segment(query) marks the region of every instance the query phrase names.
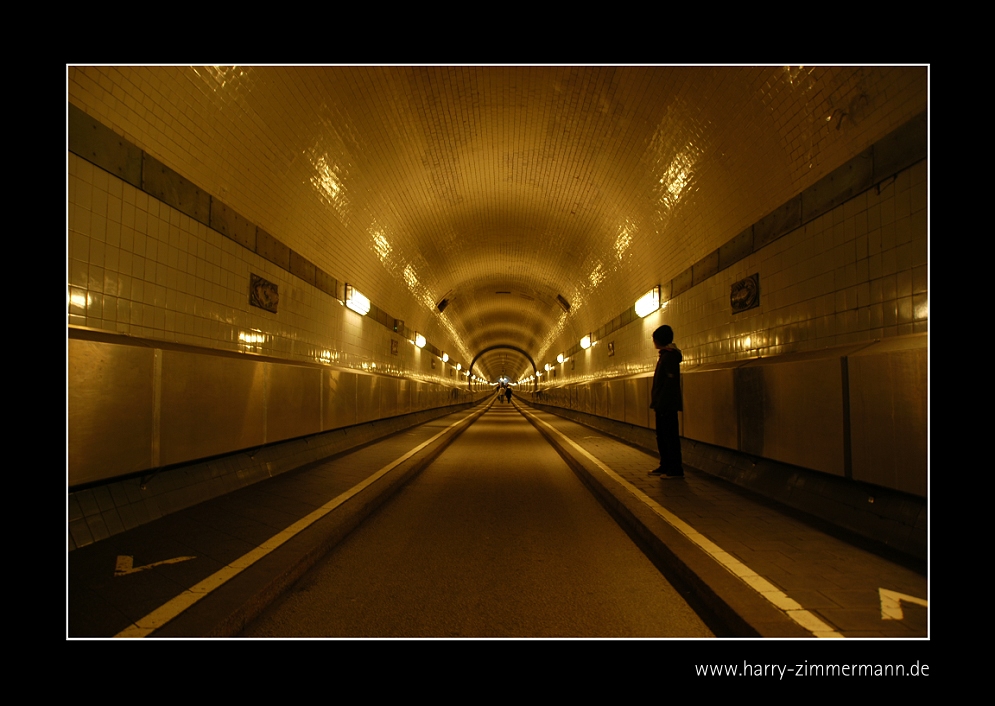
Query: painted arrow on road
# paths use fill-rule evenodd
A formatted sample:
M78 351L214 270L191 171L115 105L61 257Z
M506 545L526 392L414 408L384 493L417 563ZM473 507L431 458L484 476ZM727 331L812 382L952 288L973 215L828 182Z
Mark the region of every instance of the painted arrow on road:
M152 563L137 567L133 567L133 556L119 555L117 558L114 576L122 576L150 569L161 565L178 563L184 561L196 558L192 556L183 556Z
M928 608L928 604L927 600L894 591L879 588L879 593L881 608L881 620L902 620L904 616L901 602L913 603Z

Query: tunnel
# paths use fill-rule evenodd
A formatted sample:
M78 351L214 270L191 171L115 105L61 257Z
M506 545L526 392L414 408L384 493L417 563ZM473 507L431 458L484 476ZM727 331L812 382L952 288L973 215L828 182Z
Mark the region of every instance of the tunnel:
M687 466L925 561L928 549L928 66L508 66L67 66L67 529L69 558L187 508L457 413L503 409L494 392L505 379L522 414L548 415L652 451L655 423L649 400L657 357L652 331L669 324L683 357L680 434Z

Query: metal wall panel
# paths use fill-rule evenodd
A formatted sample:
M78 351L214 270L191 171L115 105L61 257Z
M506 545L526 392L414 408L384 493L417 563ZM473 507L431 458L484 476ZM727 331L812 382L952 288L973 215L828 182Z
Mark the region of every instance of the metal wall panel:
M807 222L854 197L872 186L874 177L874 166L873 149L869 148L834 170L807 189L801 194L802 208L802 221Z
M597 382L591 384L591 401L592 413L601 416L607 416L607 391L605 382Z
M461 391L454 399L449 388L349 371L328 370L227 356L71 339L69 369L70 484L78 485L152 467L194 459L450 403L471 397ZM687 437L838 475L845 474L842 350L820 357L769 359L721 369L687 371L684 376L683 434ZM887 340L861 353L848 352L853 478L913 493L926 494L926 336ZM653 429L653 418L648 409L650 376L550 389L546 392L547 402ZM155 355L162 359L159 442L155 432ZM745 418L753 435L742 432Z
M746 453L759 456L765 455L765 440L764 427L766 419L766 384L764 378L764 365L749 365L735 370L733 380L737 419L738 441L738 449Z
M852 478L924 496L927 490L928 389L927 384L928 357L927 340L926 335L883 341L871 348L848 358L852 461Z
M411 397L413 387L409 381L405 379L397 379L397 402L394 411L387 416L393 416L407 413L412 410Z
M290 250L290 273L310 284L315 286L316 278L316 266L311 262L299 254L296 251Z
M258 361L169 350L163 350L160 422L161 446L160 465L166 465L264 444L266 439L266 364Z
M136 338L125 345L104 339L118 338L110 334L83 334L69 339L68 376L69 486L73 487L176 463L180 463L402 414L479 399L480 394L472 394L435 384L222 353L175 345L161 348Z
M585 413L592 414L594 413L592 386L588 384L585 384L578 389L577 405L575 408Z
M118 177L135 187L141 188L142 151L110 129L92 118L71 103L68 104L68 138L70 150Z
M690 372L682 375L684 437L732 449L738 448L739 438L739 429L734 386L734 370L732 367Z
M395 416L398 406L399 390L398 379L394 378L386 377L380 379L379 389L380 395L380 418Z
M570 409L575 409L579 412L587 412L588 405L591 395L589 385L578 384L570 386Z
M925 496L927 482L928 346L926 334L892 338L872 344L860 343L824 351L794 354L760 360L738 361L683 372L684 411L680 416L683 437L840 476L847 475L846 432L850 434L850 467L852 479ZM653 378L649 376L571 385L546 391L540 403L570 407L589 414L620 420L618 402L623 401L624 422L655 429L655 417L648 408ZM849 407L845 406L844 369L848 370Z
M174 170L145 153L143 158L142 173L142 189L162 201L183 213L206 225L210 223L211 196ZM252 242L240 243L254 251L254 232L252 232Z
M410 410L414 411L426 408L428 401L430 384L419 381L408 381L409 389Z
M312 367L266 363L266 372L269 377L268 384L266 443L322 432L321 377L322 370Z
M150 347L113 345L100 342L68 339L68 431L69 483L71 487L145 469L152 465L154 422L154 349Z
M718 252L719 262L718 266L720 270L724 269L741 260L749 255L753 253L753 226L751 225L735 237L720 247Z
M839 357L834 357L762 365L764 388L764 457L841 476L845 474L844 461L844 427L841 362Z
M649 427L649 415L653 411L649 409L652 377L640 377L625 380L625 413L624 422L643 427Z
M380 392L379 385L381 380L378 376L361 374L357 374L357 423L375 420L380 417Z
M694 284L698 284L707 280L719 271L719 258L720 254L719 250L714 250L692 266L692 278Z
M875 183L897 173L919 161L927 158L928 134L927 113L923 112L873 145L873 153L874 173L872 179Z
M800 194L786 202L762 219L754 224L754 249L758 250L765 245L795 229L802 225L802 200Z
M338 370L324 370L323 374L322 415L322 430L329 430L353 425L358 422L357 413L357 404L358 376L353 372Z
M606 382L606 394L607 416L612 419L619 421L624 421L625 415L625 385L623 380L616 379Z
M257 245L257 229L255 225L233 209L217 199L210 199L210 227L219 232L226 237L254 250Z

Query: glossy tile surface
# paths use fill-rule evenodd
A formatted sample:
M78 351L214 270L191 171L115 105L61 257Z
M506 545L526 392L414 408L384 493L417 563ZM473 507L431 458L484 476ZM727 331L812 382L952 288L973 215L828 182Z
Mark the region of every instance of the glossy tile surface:
M927 68L916 67L69 67L68 101L340 280L353 283L377 305L465 363L487 348L507 345L527 352L540 367L622 313L650 288L674 277L927 108ZM70 325L302 360L324 360L431 378L449 373L406 342L392 355L389 332L345 310L331 296L70 153L67 301ZM644 371L654 360L647 332L664 321L675 327L688 365L818 347L925 330L927 319L927 169L924 161L672 299L661 311L618 331L610 359L603 345L587 350L557 373L556 383ZM523 355L505 347L482 355L475 370L489 378L532 374ZM277 283L286 306L275 316L247 306L244 291L250 272ZM761 274L761 307L734 317L728 307L730 284L754 273ZM556 300L559 294L571 305L567 314Z

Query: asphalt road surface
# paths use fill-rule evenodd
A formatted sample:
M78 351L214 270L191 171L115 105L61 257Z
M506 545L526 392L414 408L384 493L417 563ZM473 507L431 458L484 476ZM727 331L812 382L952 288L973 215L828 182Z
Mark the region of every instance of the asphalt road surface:
M243 632L245 637L710 637L712 633L545 441L511 405L497 403L432 464L356 530Z

